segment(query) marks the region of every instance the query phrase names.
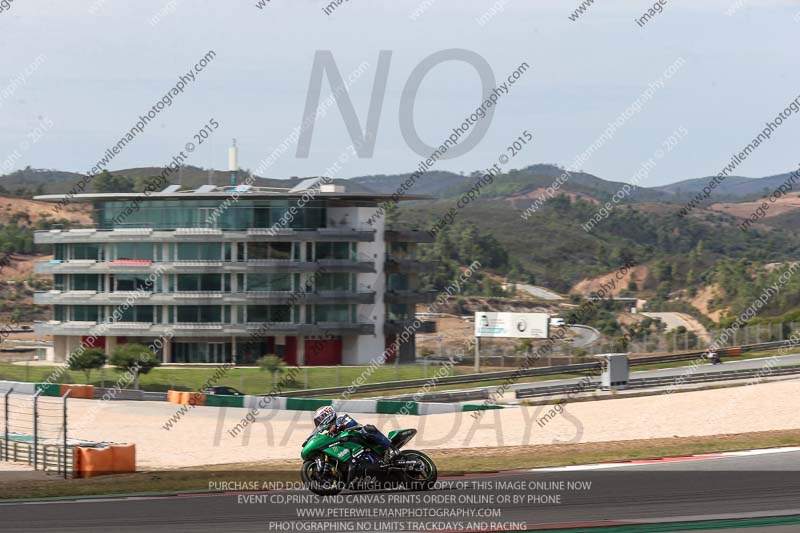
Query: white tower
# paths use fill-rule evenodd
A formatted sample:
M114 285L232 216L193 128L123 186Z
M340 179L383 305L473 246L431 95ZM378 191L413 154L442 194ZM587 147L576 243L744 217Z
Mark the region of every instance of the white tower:
M229 168L231 179L231 186L236 186L237 182L238 156L238 150L236 144L236 140L234 137L232 146L229 149L228 157L229 161Z

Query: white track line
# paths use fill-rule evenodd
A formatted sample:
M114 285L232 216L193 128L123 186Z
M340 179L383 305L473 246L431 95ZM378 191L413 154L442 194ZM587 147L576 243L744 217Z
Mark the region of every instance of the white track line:
M666 458L650 460L636 460L625 462L602 463L582 465L575 465L560 467L541 468L526 470L532 472L559 472L582 471L598 470L620 468L645 465L648 464L659 464L703 460L717 459L731 457L753 456L792 452L800 452L800 447L783 447L781 448L759 449L753 450L704 454L700 454L682 457Z

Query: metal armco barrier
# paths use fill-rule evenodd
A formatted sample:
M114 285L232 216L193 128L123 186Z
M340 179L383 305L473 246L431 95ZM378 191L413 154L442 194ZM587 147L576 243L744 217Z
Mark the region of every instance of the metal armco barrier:
M421 387L429 383L436 385L464 384L498 380L515 379L528 377L589 372L600 368L600 362L584 363L551 367L543 367L453 376L448 376L436 379L430 378L368 384L357 386L314 389L287 392L282 396L303 397L310 397L323 395L340 394L348 391L352 394L366 392L386 391ZM695 360L701 357L706 351L695 351L666 355L635 357L630 357L630 365L634 366ZM791 341L775 341L719 350L722 356L734 349L739 349L743 352L782 347L791 345Z
M714 372L689 375L656 377L630 380L626 389L633 389L652 388L671 385L680 380L681 384L691 384L733 380L757 377L761 373L765 377L773 377L800 374L800 364L782 367L775 367L766 372L761 368ZM568 393L575 389L576 384L568 384L540 387L520 388L515 390L517 399L538 397L555 396ZM590 385L584 388L584 392L589 392L597 389L600 385L600 380L593 380Z

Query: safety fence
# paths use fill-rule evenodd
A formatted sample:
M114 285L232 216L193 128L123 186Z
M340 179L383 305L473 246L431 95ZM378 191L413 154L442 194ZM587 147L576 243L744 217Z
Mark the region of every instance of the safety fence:
M37 470L60 474L68 478L73 469L75 442L70 441L68 434L68 399L72 393L68 389L63 396L55 397L45 394L44 390L35 388L37 384L0 382L0 415L2 422L0 429L0 459L6 462L25 463Z

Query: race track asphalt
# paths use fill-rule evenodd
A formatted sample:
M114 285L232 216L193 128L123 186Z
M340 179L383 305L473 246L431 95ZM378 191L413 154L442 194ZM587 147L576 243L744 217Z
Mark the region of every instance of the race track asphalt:
M628 464L623 467L564 471L526 471L446 477L430 492L405 493L388 491L345 493L336 500L322 499L302 489L222 494L101 498L76 500L0 503L0 531L53 532L149 531L153 532L200 531L240 532L297 531L375 531L416 531L424 524L451 531L466 531L470 523L497 524L520 529L562 527L566 524L636 524L644 522L690 521L800 515L800 451L651 464ZM766 529L752 528L745 531L800 531L800 518L795 524ZM491 513L482 517L455 516L459 513ZM302 517L300 513L317 513L317 518ZM396 513L390 517L379 513Z

